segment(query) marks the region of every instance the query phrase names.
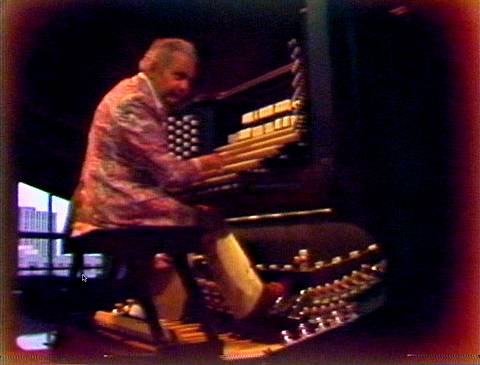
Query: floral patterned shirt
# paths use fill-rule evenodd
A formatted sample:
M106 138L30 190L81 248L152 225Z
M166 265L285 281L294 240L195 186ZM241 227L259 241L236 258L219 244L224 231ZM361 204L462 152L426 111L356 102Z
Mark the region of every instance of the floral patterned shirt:
M189 226L196 224L196 210L182 203L166 192L166 188L180 188L188 185L198 179L202 164L200 159L181 161L170 155L167 148L167 114L146 75L139 73L133 77L121 81L103 98L96 110L88 139L88 145L79 183L73 197L74 207L72 235L79 235L97 228L116 228L135 225L174 226Z

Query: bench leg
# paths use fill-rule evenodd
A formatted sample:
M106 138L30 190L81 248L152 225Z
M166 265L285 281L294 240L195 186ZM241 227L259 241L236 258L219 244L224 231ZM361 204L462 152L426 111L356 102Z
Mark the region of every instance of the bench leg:
M152 269L152 262L151 258L146 259L136 260L131 260L129 266L129 288L131 288L132 295L136 298L145 311L146 319L145 319L149 326L152 337L159 350L168 345L172 344L175 340L168 330L161 326L154 302L153 301L153 295L150 284Z
M69 273L69 279L71 283L75 284L76 282L79 278L79 273L80 273L83 266L83 253L78 251L72 253L72 264Z
M187 255L182 253L174 256L175 266L180 277L189 294L189 297L187 303L187 311L193 311L192 314L200 323L209 341L218 341L219 339L215 330L214 325L216 318L211 314L213 314L207 307L202 294L198 286L193 279L192 273L188 264Z

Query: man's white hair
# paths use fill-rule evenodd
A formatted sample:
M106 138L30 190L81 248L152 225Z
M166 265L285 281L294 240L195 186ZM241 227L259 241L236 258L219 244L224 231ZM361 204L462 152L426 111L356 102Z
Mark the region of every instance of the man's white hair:
M158 65L167 65L171 59L171 55L175 52L181 52L191 57L196 63L197 59L197 53L193 44L185 40L177 38L161 38L153 41L151 45L139 63L139 70L143 72L148 72L154 69Z

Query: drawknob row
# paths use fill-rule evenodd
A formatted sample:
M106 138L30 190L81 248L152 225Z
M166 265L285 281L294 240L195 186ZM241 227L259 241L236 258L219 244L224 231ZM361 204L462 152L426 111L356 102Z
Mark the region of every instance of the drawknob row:
M366 264L362 264L360 270L354 270L348 275L324 284L310 287L300 290L297 295L279 298L270 310L270 314L277 315L297 321L303 320L344 308L347 308L357 298L375 288L381 285L386 269L386 261L381 261L374 265Z
M368 291L382 282L384 261L378 264L374 265L363 264L361 270L354 270L348 275L344 275L341 279L337 279L332 282L301 290L295 301L292 305L288 317L294 319L303 318L318 314L344 306L358 296ZM382 269L377 269L382 266Z
M199 155L201 151L201 139L200 137L201 133L200 129L201 125L199 118L193 115L186 115L179 118L172 116L168 117L167 128L168 150L170 154L180 159L188 159Z
M355 320L359 317L357 306L354 304L350 304L338 309L327 312L299 324L296 329L290 330L282 330L280 334L284 343L288 344L292 344L310 337L318 335L333 329L344 325Z
M203 255L194 253L190 253L187 257L188 263L192 271L194 278L204 300L206 307L217 312L230 313L229 309L225 303L225 299L217 282L213 281L213 276L209 266L208 259Z
M256 270L265 271L271 270L276 271L319 271L329 267L343 265L351 262L368 258L372 256L377 256L381 254L381 247L377 243L369 245L365 250L357 250L351 251L345 256L336 256L328 260L314 260L313 256L308 249L303 249L299 250L297 255L294 256L290 263L286 264L256 264Z
M305 61L304 59L305 55L300 43L297 39L293 39L288 42L288 47L290 48L291 52L290 56L293 62L290 70L293 75L291 85L293 92L291 99L293 103L297 105L296 114L300 116L306 116L306 101L308 97L306 69L304 65ZM302 117L302 121L306 119ZM297 126L301 128L301 125Z
M225 299L217 283L212 280L208 280L203 278L196 278L196 282L200 289L207 308L218 312L231 313L225 303Z

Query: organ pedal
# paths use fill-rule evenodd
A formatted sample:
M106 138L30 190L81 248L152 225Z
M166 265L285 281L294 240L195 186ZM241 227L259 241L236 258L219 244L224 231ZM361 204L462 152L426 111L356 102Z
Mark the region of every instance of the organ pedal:
M261 271L298 276L299 281L305 280L305 272L311 275L306 282L312 282L316 285L300 284L302 288L288 297L279 298L269 311L261 325L250 323L250 331L241 331L233 319L217 329L219 339L224 343L221 358L226 361L265 357L296 345L353 322L382 306L384 302L383 280L387 264L383 257L380 245L372 244L365 248L349 252L348 255L334 257L319 266L308 250L301 250L292 260L291 264L278 265L258 264L257 269ZM129 338L149 344L153 343L147 323L137 316L138 309L134 301L130 300L125 304L117 304L113 312L97 311L94 317L94 321L98 328L105 332L124 338ZM202 255L190 254L188 259L194 278L201 289L206 305L220 316L230 313L224 302L220 288L209 271L208 260ZM179 345L207 344L208 339L199 323L190 323L185 321L161 319L161 326L171 333ZM261 332L268 334L270 340L262 340Z

